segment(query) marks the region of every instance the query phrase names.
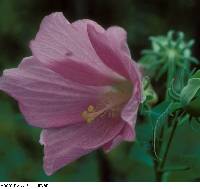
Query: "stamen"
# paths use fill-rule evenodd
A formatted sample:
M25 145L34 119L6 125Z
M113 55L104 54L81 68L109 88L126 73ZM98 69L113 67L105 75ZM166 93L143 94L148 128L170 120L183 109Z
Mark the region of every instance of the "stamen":
M82 118L89 124L90 123L94 121L97 117L102 118L106 116L109 118L112 118L118 116L124 105L127 102L131 95L131 92L127 86L123 83L122 83L119 85L114 86L113 90L104 94L101 100L95 106L91 105L88 106L86 110L81 113Z
M91 123L93 121L99 116L103 116L104 114L105 108L98 111L96 111L94 107L95 106L89 105L86 111L83 111L81 115L83 118L87 123Z
M102 102L96 106L96 109L93 105L89 105L87 108L87 110L83 111L81 115L86 122L86 123L90 123L96 119L98 117L102 118L106 116L107 116L110 118L116 117L119 113L122 108L122 107L127 100L127 96L125 99L125 96L121 95L118 96L118 95L114 93L111 96L111 93L107 94L106 93L104 100L100 101Z
M89 113L94 112L95 108L93 107L95 106L89 105L87 109L87 110Z

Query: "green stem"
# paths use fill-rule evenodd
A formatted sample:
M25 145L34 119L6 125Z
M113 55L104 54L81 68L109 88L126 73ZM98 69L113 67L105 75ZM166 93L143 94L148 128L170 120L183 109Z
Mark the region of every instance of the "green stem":
M154 150L156 150L158 155L160 154L160 150L162 145L165 127L165 125L163 125L163 127L161 129L158 139L157 149ZM157 159L154 159L154 162L156 174L156 179L157 181L161 181L161 172L159 171L160 161L161 161L159 156L158 158L157 156Z
M179 114L177 112L175 116L175 117L172 122L172 127L168 142L167 141L166 149L165 147L164 152L162 160L161 160L157 170L158 171L157 175L159 175L158 178L159 180L157 181L162 181L162 177L164 172L163 171L165 165L169 152L170 147L175 133L176 129L178 125L178 119L177 119Z
M100 173L100 180L103 182L110 182L111 180L112 174L112 170L111 168L108 160L104 153L102 151L98 150L97 153L97 158L99 163Z
M168 63L168 68L167 79L166 94L166 98L168 99L169 98L168 95L168 89L170 86L171 82L173 79L175 75L175 64L174 59L170 59L169 61L168 59L167 65Z

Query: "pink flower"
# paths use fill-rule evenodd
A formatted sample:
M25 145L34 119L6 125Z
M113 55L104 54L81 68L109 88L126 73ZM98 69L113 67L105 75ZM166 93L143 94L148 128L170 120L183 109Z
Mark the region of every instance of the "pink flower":
M18 101L20 109L28 123L37 127L43 128L40 139L40 143L44 145L44 167L46 174L50 175L65 165L92 151L102 147L105 151L109 151L123 140L127 141L131 141L135 139L135 132L134 128L137 115L138 107L141 101L141 77L137 65L131 58L126 39L126 33L122 28L115 26L105 30L98 24L90 20L80 20L70 24L65 18L62 13L54 13L44 18L42 22L38 33L35 39L31 42L30 47L33 53L32 57L24 58L18 68L5 70L0 80L0 89L6 92Z

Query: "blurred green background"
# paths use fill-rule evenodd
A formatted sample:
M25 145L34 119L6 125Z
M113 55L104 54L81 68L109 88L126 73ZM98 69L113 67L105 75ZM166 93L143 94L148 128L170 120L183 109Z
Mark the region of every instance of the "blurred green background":
M29 41L34 38L39 27L40 22L44 16L56 11L62 11L70 22L78 19L87 18L94 20L105 27L112 25L118 25L124 27L128 33L128 41L133 57L137 60L140 58L142 49L149 47L148 37L154 35L166 34L168 30L172 29L185 32L187 38L191 37L196 39L196 43L194 47L194 54L198 59L200 56L199 50L200 21L199 16L200 4L200 0L124 0L122 1L110 0L36 0L32 1L24 0L0 0L0 70L1 72L6 68L16 67L24 56L30 56ZM140 121L137 125L137 141L133 143L126 143L122 144L106 156L99 151L91 153L66 167L49 177L45 176L42 167L42 161L43 153L42 148L38 142L39 139L40 129L35 128L28 126L19 112L16 102L5 94L0 92L0 181L155 181L154 168L154 162L150 155L147 153L151 147L152 128L146 122ZM165 176L167 181L196 181L200 180L200 131L198 127L193 128L186 125L178 130L170 154L170 159L171 165L181 163L187 164L190 168L182 171L178 171L168 172Z

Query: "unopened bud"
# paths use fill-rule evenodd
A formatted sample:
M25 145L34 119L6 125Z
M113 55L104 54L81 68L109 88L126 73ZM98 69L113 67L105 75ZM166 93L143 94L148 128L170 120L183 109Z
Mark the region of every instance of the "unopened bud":
M181 92L180 97L181 103L184 109L192 116L196 117L200 117L200 70L198 70L188 81L188 83L183 89Z

